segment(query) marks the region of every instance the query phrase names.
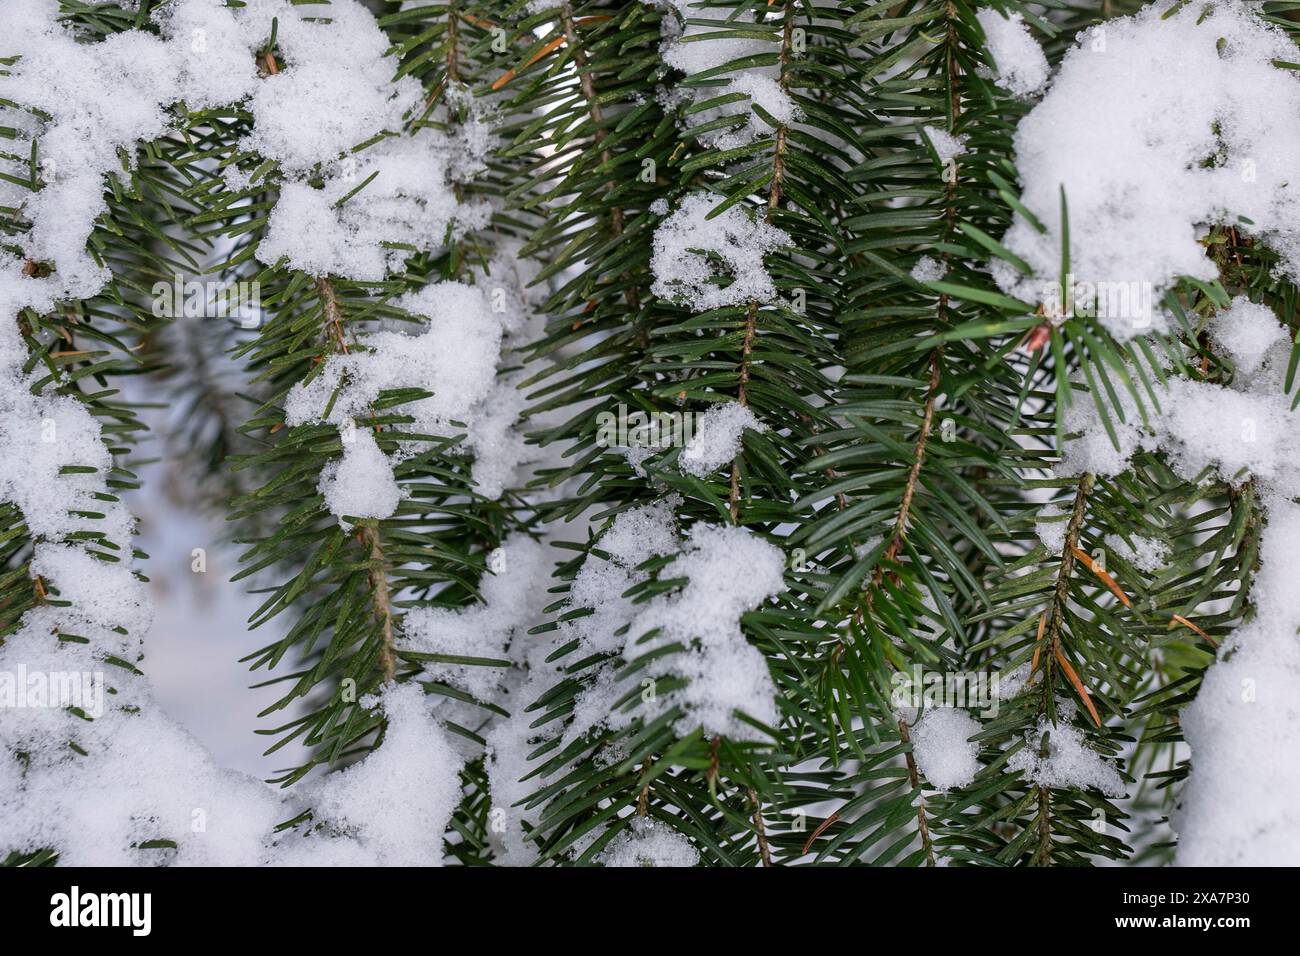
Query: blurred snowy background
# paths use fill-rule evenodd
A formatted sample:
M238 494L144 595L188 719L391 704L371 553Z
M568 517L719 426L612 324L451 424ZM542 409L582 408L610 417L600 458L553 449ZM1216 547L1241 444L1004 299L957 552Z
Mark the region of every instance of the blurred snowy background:
M185 459L186 439L176 429L193 427L194 409L177 400L174 384L152 376L131 381L128 392L134 401L150 406L141 414L151 430L138 451L140 459L153 460L136 469L144 487L128 497L127 505L139 519L138 547L150 556L141 563L155 612L154 624L145 640L145 658L140 667L150 676L161 706L209 749L218 765L263 777L304 761L302 749L292 744L267 757L262 754L275 738L255 734L256 728L268 729L286 722L289 709L259 721L258 714L277 700L283 685L251 688L268 677L266 670L251 672L240 659L282 636L286 619L278 618L253 632L246 623L262 599L249 593L250 581L231 582L238 569L239 546L230 541L231 529L220 516L232 491L229 475L195 481L195 462ZM222 319L179 318L174 330L208 353L202 373L227 382L235 366L223 367L226 357L208 350L213 342L195 324L226 322ZM212 414L214 403L232 398L224 388L204 401L200 413ZM195 549L203 549L203 571L196 570ZM200 374L200 369L179 370L181 376Z

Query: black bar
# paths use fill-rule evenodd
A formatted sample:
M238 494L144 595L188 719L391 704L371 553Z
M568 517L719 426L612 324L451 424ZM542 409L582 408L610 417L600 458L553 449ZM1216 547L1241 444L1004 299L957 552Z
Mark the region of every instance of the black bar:
M296 942L374 943L379 924L403 935L418 929L422 941L451 943L469 933L524 932L559 943L565 934L610 931L654 936L657 920L674 931L685 921L712 920L718 933L742 925L794 931L864 929L888 922L913 932L925 926L944 932L1002 926L1025 932L1058 930L1090 942L1100 935L1153 936L1197 933L1218 943L1259 928L1277 934L1290 930L1282 908L1291 901L1286 872L1258 869L1105 868L1068 870L884 869L809 867L725 872L715 870L483 869L402 870L278 869L232 870L140 869L8 869L0 877L0 923L10 941L95 934L118 939L200 940L206 945L291 938ZM118 914L118 926L71 927L68 915L75 885L82 913ZM148 936L143 935L143 895L134 901L115 896L102 905L100 894L148 894Z

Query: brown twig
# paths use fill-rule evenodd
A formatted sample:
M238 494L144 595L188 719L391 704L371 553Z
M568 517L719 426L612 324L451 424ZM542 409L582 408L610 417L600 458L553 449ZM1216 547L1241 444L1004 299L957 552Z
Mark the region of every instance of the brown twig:
M905 745L905 760L908 772L909 782L914 791L920 791L920 778L911 745L909 724L901 717L897 724L901 742ZM934 866L936 862L930 837L923 793L920 795L917 811L918 830L926 857L926 866Z
M755 789L750 788L748 792L753 808L753 819L762 866L766 868L773 866L770 849L766 835L764 821L762 815L762 804Z
M366 525L360 530L361 539L369 554L370 564L368 575L372 596L372 604L375 616L381 623L381 644L379 656L381 672L385 683L391 682L396 677L396 657L392 611L385 556L377 525Z
M394 633L394 622L384 549L377 521L361 525L358 531L358 541L366 551L369 561L368 577L374 614L381 623L380 669L385 683L392 681L396 675L396 655ZM349 353L343 327L343 317L335 288L327 276L316 279L315 285L327 326L337 348L344 354Z
M748 384L750 377L750 364L757 332L758 302L751 299L747 308L738 375L737 401L742 406L748 407ZM777 130L773 148L773 173L766 200L765 222L771 224L781 201L785 166L784 158L787 145L788 125L782 125ZM779 54L779 74L778 83L783 93L789 93L789 70L793 44L794 9L790 0L785 1L781 50ZM741 498L739 455L732 459L730 475L729 508L732 522L738 524Z
M1035 644L1035 648L1031 664L1031 675L1037 670L1042 646L1042 641L1047 620L1048 611L1044 610L1040 615Z
M322 306L324 316L331 330L336 345L342 353L347 354L349 350L344 333L342 312L338 302L336 291L328 278L323 277L316 280L315 287Z
M1063 653L1061 648L1058 644L1054 649L1056 658L1076 692L1086 707L1096 726L1100 729L1102 722L1092 702L1089 692Z
M1086 553L1076 546L1072 546L1075 557L1105 584L1108 589L1128 608L1132 608L1132 602L1126 594L1119 586L1112 576Z
M1178 614L1172 614L1169 626L1170 630L1177 625L1181 625L1193 631L1202 637L1214 647L1218 648L1218 641L1195 623L1183 616Z
M807 854L816 840L840 818L839 810L836 810L816 827L803 846L802 853Z
M522 71L527 69L567 43L577 50L576 38L572 29L574 25L583 26L593 22L602 22L612 18L607 15L582 17L575 20L571 17L570 6L566 3L563 8L564 34L549 41L521 67L509 69L491 84L491 90L497 91L506 85ZM580 82L588 78L580 72L583 65L575 55L575 62L580 74Z

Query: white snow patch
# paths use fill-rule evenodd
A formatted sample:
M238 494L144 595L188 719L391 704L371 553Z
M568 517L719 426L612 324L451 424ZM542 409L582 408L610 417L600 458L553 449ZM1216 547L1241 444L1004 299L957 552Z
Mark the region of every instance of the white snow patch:
M703 478L734 459L740 451L744 430L763 432L768 429L749 408L735 401L713 406L700 417L695 433L680 455L678 462L680 470L684 473Z
M1052 555L1060 555L1063 551L1066 537L1068 522L1070 515L1058 506L1053 504L1048 504L1040 510L1035 526L1036 534L1048 553Z
M969 740L980 731L980 724L963 709L948 707L932 707L925 712L920 721L911 728L912 747L918 770L937 789L943 791L967 786L973 781L980 768L978 760L979 744Z
M1024 771L1026 780L1043 787L1054 788L1096 788L1108 796L1117 797L1125 793L1124 782L1114 766L1086 744L1083 731L1063 721L1053 725L1044 718L1033 732L1026 735L1026 745L1010 757L1006 765L1009 772ZM1046 756L1041 753L1041 743L1044 733L1048 734L1048 747Z
M942 280L947 273L947 266L941 261L929 256L922 256L917 262L910 272L911 277L919 282L929 282Z
M1006 15L992 7L978 10L976 16L985 34L994 64L997 82L1018 97L1027 98L1039 92L1048 81L1049 65L1041 47L1030 32L1022 14L1016 12Z
M597 860L606 867L693 867L699 863L699 854L686 838L659 822L636 816L629 826L617 835L604 849Z
M712 219L706 218L720 201L708 193L694 193L684 198L679 208L660 224L655 234L651 267L656 278L650 289L655 295L689 305L694 311L701 312L750 301L771 302L777 299L777 291L763 259L769 253L793 244L788 234L755 217L743 207L732 206Z
M1098 290L1099 320L1121 341L1162 325L1166 319L1143 304L1158 301L1180 274L1213 281L1216 271L1197 230L1212 223L1237 224L1279 253L1281 273L1300 280L1300 76L1272 62L1295 60L1295 43L1258 17L1258 5L1240 0L1213 0L1183 6L1165 20L1166 4L1152 4L1134 17L1113 19L1084 33L1065 57L1047 95L1021 122L1015 137L1016 160L1023 179L1022 201L1047 228L1042 235L1019 214L1002 243L1028 263L1033 273L1026 277L999 259L994 274L1004 291L1037 304L1056 298L1061 256L1061 188L1069 207L1072 273ZM987 10L980 21L1009 23Z
M938 155L941 164L945 165L951 160L966 153L966 144L968 137L964 135L954 135L940 128L931 126L923 126L923 132Z
M1139 535L1129 535L1127 540L1119 535L1109 534L1103 538L1104 545L1115 554L1127 561L1139 570L1150 573L1155 573L1167 565L1170 558L1171 550L1168 544L1158 539Z

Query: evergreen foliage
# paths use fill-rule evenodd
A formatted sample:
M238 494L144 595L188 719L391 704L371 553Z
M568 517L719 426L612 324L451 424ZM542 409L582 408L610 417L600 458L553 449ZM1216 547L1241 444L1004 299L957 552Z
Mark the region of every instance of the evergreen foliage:
M1219 279L1184 279L1165 299L1178 325L1121 342L1093 317L1050 318L1050 302L1020 302L998 288L989 266L1029 269L1000 239L1023 208L1012 136L1030 104L999 85L984 28L969 0L742 0L654 4L638 0L371 3L396 75L419 82L425 104L388 137L454 131L490 105L495 137L482 174L454 184L457 202L490 201L490 222L448 232L378 281L348 279L257 260L286 174L242 142L255 128L247 107L171 108L175 129L122 160L89 246L113 277L100 295L17 317L41 391L76 397L99 422L117 464L108 482L115 495L135 489L143 426L122 385L129 376L185 411L186 431L162 453L185 462L196 500L213 497L242 553L238 580L262 600L249 625L287 624L246 663L283 694L264 715L271 749L302 743L308 756L271 782L290 790L385 747L386 715L368 697L395 680L455 705L442 724L468 753L444 852L464 866L505 863L493 823L519 828L527 854L544 865L600 863L647 820L684 838L704 865L1074 865L1169 862L1176 842L1169 820L1190 769L1179 721L1224 638L1249 619L1264 511L1255 483L1181 477L1161 450L1140 450L1119 476L1053 472L1072 429L1071 408L1090 403L1106 427L1159 407L1156 385L1173 375L1228 382L1234 373L1205 330L1236 295L1268 306L1294 333L1297 287L1275 271L1277 255L1233 226L1215 225L1203 241ZM382 328L423 326L399 300L438 281L511 285L510 263L533 263L524 283L544 324L530 343L511 342L500 376L517 375L533 466L499 495L482 494L461 423L423 435L409 406L437 391L437 382L386 391L356 423L389 456L420 445L393 468L402 497L392 516L339 522L319 485L347 440L331 422L288 424L287 396ZM600 535L622 514L668 500L682 535L735 525L782 551L784 590L739 617L745 640L763 655L775 689L776 723L745 717L745 740L711 732L680 704L641 718L646 672L660 696L679 688L663 661L691 649L629 632L603 652L556 636L588 613L568 601L583 562L609 560ZM656 230L698 193L788 237L762 260L776 291L700 311L654 287ZM1035 678L977 723L978 774L948 790L927 779L912 749L919 716L891 696L911 669ZM414 651L403 638L413 611L480 608L495 553L516 535L545 542L548 582L525 582L537 612L505 659ZM632 459L601 441L602 414L701 412L735 402L756 416L729 464L702 477L682 468L680 446ZM258 283L263 318L257 328L155 315L151 287L179 275ZM986 7L1023 15L1054 66L1084 28L1140 9L1140 0L987 0ZM15 503L0 503L0 641L50 596L31 567L34 539ZM1034 782L1023 761L1048 754L1065 727L1118 769L1124 791ZM128 5L59 0L63 19L88 44L128 30L155 31L164 0ZM493 794L493 730L520 725L530 759L517 806L499 806ZM628 598L642 609L684 587L675 553L646 559ZM664 61L663 42L686 28L684 46L737 43L739 58L690 75ZM39 141L6 127L0 177L39 191ZM497 669L511 691L488 699L426 672L430 663ZM622 719L568 734L586 688L610 680ZM760 68L798 110L781 118L728 83ZM25 258L23 209L3 208L4 248L35 274L58 265ZM1140 536L1170 543L1169 563L1151 573L1113 544ZM1297 35L1300 3L1268 1L1259 16ZM964 153L947 162L925 127L964 137ZM14 849L9 864L57 863L58 847ZM1036 530L1053 504L1064 546L1053 554ZM258 62L268 74L288 67L270 36ZM541 671L521 649L556 640ZM287 823L311 828L310 809Z

